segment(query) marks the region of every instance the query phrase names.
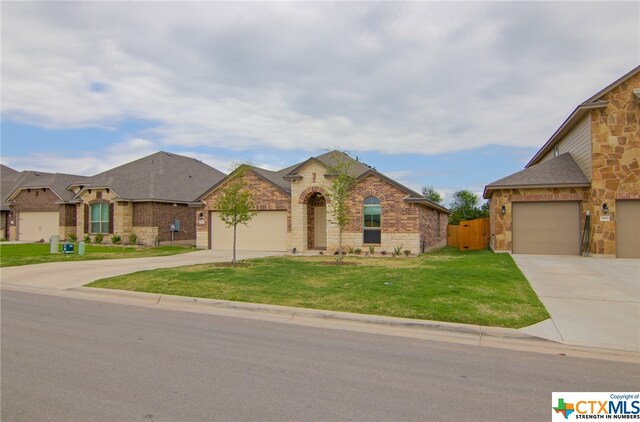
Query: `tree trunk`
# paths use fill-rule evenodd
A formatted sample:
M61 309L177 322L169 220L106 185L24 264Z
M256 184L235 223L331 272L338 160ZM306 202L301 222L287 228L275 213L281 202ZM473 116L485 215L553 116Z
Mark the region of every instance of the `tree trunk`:
M339 232L339 240L338 259L338 263L341 263L343 259L342 237L342 230L340 227Z
M236 262L236 234L237 224L233 226L233 252L232 263L235 264Z

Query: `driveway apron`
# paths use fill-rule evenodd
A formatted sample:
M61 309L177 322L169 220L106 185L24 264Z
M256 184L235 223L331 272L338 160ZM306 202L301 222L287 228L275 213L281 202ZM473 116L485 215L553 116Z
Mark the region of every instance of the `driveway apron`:
M625 350L640 351L640 259L622 259L588 258L568 256L528 255L513 255L514 259L551 315L551 321L546 321L524 329L521 331L568 344Z
M212 250L203 250L189 253L169 256L122 259L59 262L0 268L2 286L11 286L58 290L63 290L82 286L98 279L116 276L145 270L230 261L231 257L231 251ZM281 252L257 251L238 251L238 259L248 259L284 254Z

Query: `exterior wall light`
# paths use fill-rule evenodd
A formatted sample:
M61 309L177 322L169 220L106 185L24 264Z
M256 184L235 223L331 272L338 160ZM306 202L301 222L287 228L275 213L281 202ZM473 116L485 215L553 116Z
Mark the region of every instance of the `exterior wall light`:
M505 215L506 213L506 206L504 205L502 205L501 210L502 215Z
M602 210L605 215L608 214L609 210L608 205L607 203L603 203L602 208Z

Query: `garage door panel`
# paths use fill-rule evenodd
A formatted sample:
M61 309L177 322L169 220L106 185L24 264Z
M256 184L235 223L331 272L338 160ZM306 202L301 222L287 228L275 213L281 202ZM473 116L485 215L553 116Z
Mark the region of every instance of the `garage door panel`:
M248 225L237 225L237 250L246 250L287 251L287 211L259 211L248 223ZM221 221L217 212L211 212L211 245L212 249L216 249L229 250L233 248L233 227L229 228Z
M43 239L47 242L51 236L59 234L59 216L58 212L19 212L19 230L18 239L25 241L37 241Z
M580 250L580 218L578 202L538 202L534 203L513 203L513 253L530 254L578 255Z
M616 201L616 256L619 258L640 258L640 201Z

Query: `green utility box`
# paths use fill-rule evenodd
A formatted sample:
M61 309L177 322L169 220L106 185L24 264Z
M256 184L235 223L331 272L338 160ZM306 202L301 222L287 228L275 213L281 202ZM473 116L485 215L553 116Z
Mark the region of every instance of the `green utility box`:
M65 254L73 254L74 252L74 243L64 243L63 245L62 252Z

